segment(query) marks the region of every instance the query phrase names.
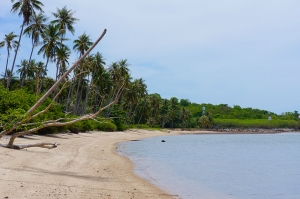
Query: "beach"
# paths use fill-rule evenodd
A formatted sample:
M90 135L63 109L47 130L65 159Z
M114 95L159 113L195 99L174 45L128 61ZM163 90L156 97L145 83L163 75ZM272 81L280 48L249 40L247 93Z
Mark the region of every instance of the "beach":
M1 162L0 167L0 198L18 199L21 198L160 198L164 199L177 197L160 189L145 180L140 178L133 173L133 164L126 158L115 153L116 143L150 137L154 136L179 134L180 132L147 131L143 130L133 130L122 132L94 132L74 134L67 133L42 136L36 135L27 136L16 140L16 144L46 142L58 142L59 146L53 149L37 148L31 148L20 150L1 148L0 158ZM5 144L8 138L3 137L0 141Z

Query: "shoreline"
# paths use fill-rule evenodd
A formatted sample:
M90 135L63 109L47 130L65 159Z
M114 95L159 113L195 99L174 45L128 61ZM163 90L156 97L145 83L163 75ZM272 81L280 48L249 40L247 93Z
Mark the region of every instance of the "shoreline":
M30 148L23 150L17 150L1 148L0 158L1 162L0 167L0 198L8 197L9 199L16 198L126 198L178 198L178 196L167 192L154 185L150 182L134 174L134 165L128 158L120 155L116 152L117 143L142 139L147 137L180 135L185 134L236 134L236 132L196 131L155 131L136 129L122 132L94 132L74 134L69 133L48 135L43 136L37 135L25 136L25 138L18 138L15 143L57 142L61 144L56 148L52 149L36 148ZM6 138L1 138L0 142L7 142ZM252 131L247 133L254 134Z

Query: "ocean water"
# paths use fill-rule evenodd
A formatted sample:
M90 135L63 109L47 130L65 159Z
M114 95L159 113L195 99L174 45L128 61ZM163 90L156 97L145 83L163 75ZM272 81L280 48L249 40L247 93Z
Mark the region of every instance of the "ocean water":
M168 192L181 198L196 199L275 199L300 199L300 133L283 133L281 134L221 134L207 135L203 134L170 136L148 138L138 141L134 141L119 143L117 147L117 152L122 155L128 157L135 165L135 173ZM163 140L167 142L160 142Z

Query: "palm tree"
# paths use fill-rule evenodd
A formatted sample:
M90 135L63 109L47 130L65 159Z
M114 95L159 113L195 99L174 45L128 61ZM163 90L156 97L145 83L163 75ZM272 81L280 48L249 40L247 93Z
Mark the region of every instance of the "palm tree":
M179 103L177 98L176 97L172 97L170 100L169 111L169 117L171 121L171 128L175 127L174 126L174 120L178 117L179 113Z
M79 57L81 57L89 48L93 43L91 41L90 37L85 33L80 36L79 37L78 39L74 40L74 44L73 49L79 53ZM80 69L82 69L82 67L79 67L77 71L74 72L80 74L79 75L77 83L76 97L74 109L74 113L78 113L77 112L79 106L80 100L82 96L79 94L79 90L80 88L81 82L83 75L79 73ZM76 79L77 78L74 78L74 82Z
M86 52L93 43L88 35L85 34L87 33L83 33L78 39L74 40L73 44L74 42L73 50L77 51L80 55L80 57Z
M26 73L27 77L25 78L30 79L31 79L31 80L36 78L37 68L37 67L39 64L43 66L44 65L43 62L40 62L36 63L36 62L34 59L30 61L27 71L27 75Z
M76 21L78 21L78 19L73 17L74 12L72 10L68 10L66 7L66 6L61 9L57 8L57 12L55 14L54 12L52 13L53 15L56 19L50 22L53 23L51 24L57 25L62 32L61 39L61 45L62 43L64 38L67 30L71 32L74 35L75 30L73 26ZM56 81L58 78L58 72L62 70L61 68L67 69L65 68L65 64L63 67L62 64L57 64L57 68ZM71 54L67 52L65 53L68 53L68 56ZM65 48L64 50L66 50Z
M44 53L43 54L44 59L46 57L47 59L44 71L47 72L47 68L49 61L54 61L54 59L59 48L67 48L65 45L60 42L61 40L62 29L61 31L57 25L55 25L49 24L45 29L42 35L43 41L40 43L42 43L42 47L38 52L38 54ZM40 89L43 83L44 75L42 75L41 80Z
M83 113L84 114L86 113L87 105L89 97L90 91L91 88L94 81L94 79L97 74L97 72L103 73L104 69L104 65L106 64L104 61L104 59L101 53L97 52L96 55L92 56L91 55L91 60L89 64L90 70L92 76L90 82L90 84L87 89L86 94L84 106Z
M36 69L35 70L35 66L36 64L34 59L29 62L28 61L24 59L25 60L21 60L21 65L17 65L18 68L20 68L16 71L19 75L20 73L21 87L22 89L23 85L24 87L25 81L27 78L32 78L36 75L34 74Z
M7 75L8 66L8 62L10 55L10 51L12 48L16 49L18 45L18 42L15 40L14 39L19 36L17 35L15 35L14 32L12 32L7 35L5 35L4 41L0 42L0 47L2 47L6 46L7 50L7 58L5 71L4 76L4 83Z
M16 72L18 73L16 74L20 74L21 85L21 89L23 87L26 76L27 71L29 67L28 61L24 59L22 60L21 61L21 65L17 65L18 69L19 68Z
M185 125L189 122L191 115L191 113L185 108L187 107L182 107L180 111L180 119L182 122L182 129L183 129L187 126Z
M29 35L27 36L31 37L32 43L32 48L29 60L27 61L30 62L31 60L33 51L35 46L37 46L39 43L40 38L46 27L46 26L45 22L49 19L46 16L41 13L37 14L39 15L33 14L30 18L29 26L24 30L24 34Z
M11 79L12 77L14 66L16 60L17 54L21 40L21 39L23 32L24 25L28 25L30 21L30 17L35 13L35 10L40 10L38 11L43 12L42 8L41 8L43 5L40 1L36 0L18 0L16 1L18 2L14 3L15 0L11 0L13 4L11 11L12 12L14 13L18 12L18 13L19 16L23 16L23 22L21 28L21 33L20 31L19 39L15 54L13 62L11 69L11 76L10 74L7 83L7 88L9 88Z
M51 22L52 23L56 25L58 25L60 30L63 30L62 35L62 37L63 39L66 33L66 29L67 30L69 31L74 35L75 30L73 26L74 23L80 19L78 19L73 17L74 12L72 10L68 10L66 7L66 6L61 9L57 8L57 12L56 13L52 13L53 15L56 19ZM62 41L61 42L62 44Z
M57 67L56 76L56 80L66 71L67 65L68 64L69 64L68 60L70 55L70 49L66 46L62 46L56 50Z

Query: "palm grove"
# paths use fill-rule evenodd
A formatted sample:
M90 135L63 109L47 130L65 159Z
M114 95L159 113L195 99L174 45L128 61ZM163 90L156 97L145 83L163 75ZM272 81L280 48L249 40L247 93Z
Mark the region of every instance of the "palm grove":
M146 85L143 79L133 79L130 74L129 65L126 59L117 61L106 66L105 60L100 52L89 53L102 38L106 34L106 29L102 34L99 39L93 42L89 35L84 33L73 41L73 53L77 53L78 60L70 60L71 50L66 44L67 38L67 33L75 34L75 24L80 20L75 17L75 13L66 7L60 8L53 12L51 18L44 15L43 8L43 3L37 0L12 0L12 6L11 13L19 15L22 20L20 33L8 32L0 43L0 47L6 50L6 62L5 69L2 74L0 90L0 111L1 117L0 132L0 138L8 134L12 135L9 143L5 147L21 148L25 146L14 146L14 139L25 134L36 132L41 133L50 133L68 131L75 132L92 130L96 129L113 131L135 126L154 126L174 128L189 128L194 127L211 128L215 123L213 117L217 118L230 119L239 118L229 113L235 109L227 106L206 104L206 112L202 111L203 105L192 103L185 99L178 100L174 97L170 99L162 99L159 94L148 94ZM255 109L239 109L239 115L248 114L248 119L261 119L268 116L268 112ZM21 46L23 37L30 40L32 45L29 57L22 57L20 63L16 63L18 52L22 50ZM279 116L273 113L272 117L293 120L299 116L297 112ZM56 66L54 78L47 76L49 63ZM56 147L54 143L38 145L44 147ZM33 59L34 55L39 55L44 58L40 60Z

